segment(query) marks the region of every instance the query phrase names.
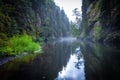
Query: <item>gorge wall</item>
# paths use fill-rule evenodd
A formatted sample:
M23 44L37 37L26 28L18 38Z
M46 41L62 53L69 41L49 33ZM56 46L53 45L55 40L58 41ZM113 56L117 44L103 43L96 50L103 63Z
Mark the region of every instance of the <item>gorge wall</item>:
M11 37L17 34L21 34L26 33L31 36L35 39L41 37L53 37L51 38L63 37L69 35L69 21L65 13L64 14L64 10L62 10L57 6L56 5L53 0L11 0L0 0L0 40L2 39L6 39L7 37Z
M119 0L83 0L82 3L83 7L82 5L82 22L80 30L81 30L80 36L85 39L95 41L105 42L116 43L120 41L120 22L119 24L120 20L120 7L119 3L120 4Z

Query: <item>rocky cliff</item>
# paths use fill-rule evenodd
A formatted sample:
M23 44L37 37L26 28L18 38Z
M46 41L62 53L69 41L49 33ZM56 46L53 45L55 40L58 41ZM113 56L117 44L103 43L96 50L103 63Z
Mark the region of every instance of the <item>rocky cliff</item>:
M80 36L85 39L92 40L92 41L109 42L116 43L120 41L120 22L119 24L120 20L120 7L119 3L120 4L119 0L83 0L82 5L83 3L82 10L82 19L83 17L81 27L81 32Z

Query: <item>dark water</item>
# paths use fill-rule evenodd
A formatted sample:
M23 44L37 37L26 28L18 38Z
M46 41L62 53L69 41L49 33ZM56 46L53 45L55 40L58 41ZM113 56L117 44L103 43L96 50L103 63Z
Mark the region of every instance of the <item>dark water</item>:
M3 65L0 66L0 80L120 80L120 49L116 47L112 46L103 45L99 44L95 44L86 42L75 41L71 42L66 42L62 41L64 42L58 42L48 43L43 47L43 51L45 51L41 54L37 53L38 54L29 54L25 56L20 57Z

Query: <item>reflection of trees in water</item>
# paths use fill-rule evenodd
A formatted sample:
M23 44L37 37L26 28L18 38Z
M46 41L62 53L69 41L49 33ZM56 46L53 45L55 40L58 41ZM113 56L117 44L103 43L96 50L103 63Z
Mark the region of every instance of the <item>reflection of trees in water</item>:
M76 54L77 62L75 62L75 67L78 69L80 69L80 65L81 66L83 62L84 61L79 59L83 58L83 56L81 52L79 47L77 48L76 48L75 52Z
M120 75L120 55L118 55L120 52L116 50L120 50L120 49L115 48L117 49L115 49L113 46L115 45L111 46L105 45L97 43L90 43L84 42L86 43L81 43L80 46L81 50L84 55L85 62L85 66L86 80L120 80L119 73Z
M42 60L43 65L39 65L41 66L45 66L43 67L41 67L40 71L39 69L40 72L41 73L46 73L48 74L44 76L49 77L49 79L47 80L52 80L56 77L58 73L62 68L64 66L68 63L67 62L69 59L71 52L71 47L72 45L67 43L61 42L62 43L57 43L51 44L47 43L44 48L44 54L42 55L47 55L47 57L45 57L44 56L44 64ZM43 56L41 57L38 58L43 58ZM38 68L36 68L38 69L40 68ZM40 74L42 75L44 74L42 74ZM44 72L45 71L47 72Z
M43 48L43 53L39 55L37 55L35 59L31 59L30 61L26 63L25 62L20 63L18 60L18 62L14 61L10 63L7 63L7 65L3 65L2 68L0 65L0 80L52 80L56 77L58 73L62 68L64 66L68 63L67 62L69 59L71 51L71 44L64 43L60 42L62 43L53 43L55 44L50 43L50 45L47 41L47 43ZM8 65L10 65L9 70L6 69ZM10 67L15 66L12 68Z

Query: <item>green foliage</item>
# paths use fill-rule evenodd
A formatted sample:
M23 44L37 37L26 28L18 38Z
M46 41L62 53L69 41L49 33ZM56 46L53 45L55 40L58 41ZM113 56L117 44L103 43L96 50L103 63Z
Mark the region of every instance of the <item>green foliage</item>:
M94 41L99 40L100 36L101 32L100 34L101 30L101 26L95 26L93 32L94 30L94 38L93 36Z
M4 47L3 45L0 49L0 53L3 55L12 55L21 54L23 52L32 52L41 48L37 43L33 42L31 37L27 35L16 35L18 36L14 36L5 42Z
M7 35L3 33L0 33L0 40L4 39L5 41L7 39Z
M15 19L16 18L14 18L10 16L9 16L12 12L13 11L15 10L13 9L12 8L11 6L6 4L7 5L2 6L0 9L0 32L4 33L5 34L8 36L13 36L11 35L16 34L14 33L19 30L17 30L18 25ZM9 35L7 35L7 34L8 34Z
M38 41L39 37L45 37L49 38L54 37L60 37L67 36L69 32L69 21L65 14L63 10L62 10L57 6L55 4L53 0L18 0L16 3L16 0L11 1L9 0L2 0L0 3L0 33L4 33L7 37L11 37L15 35L16 34L22 34L25 30L27 34L32 36L33 39ZM34 45L36 44L32 44L30 45ZM22 51L21 49L21 51L19 50L21 53ZM9 51L11 51L10 48ZM17 52L19 52L18 51L14 51ZM2 37L4 37L3 35ZM41 39L40 41L42 41ZM12 52L14 52L13 50ZM18 47L19 49L19 46Z
M77 30L75 23L71 22L70 26L71 32L73 36L78 36L80 32L78 28Z
M44 38L40 37L39 40L41 42L45 41L44 40Z
M10 17L5 15L4 13L0 12L0 31L2 32L6 30L7 29L5 29L7 25L9 28Z

